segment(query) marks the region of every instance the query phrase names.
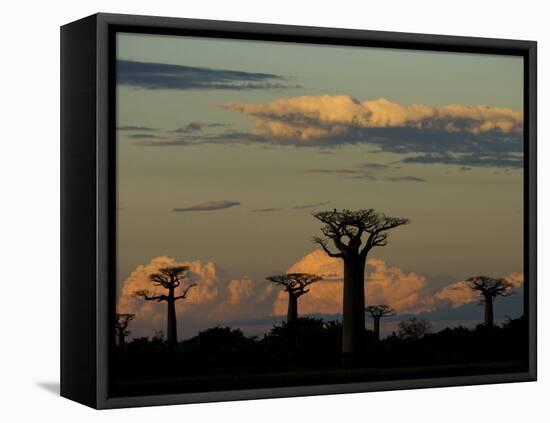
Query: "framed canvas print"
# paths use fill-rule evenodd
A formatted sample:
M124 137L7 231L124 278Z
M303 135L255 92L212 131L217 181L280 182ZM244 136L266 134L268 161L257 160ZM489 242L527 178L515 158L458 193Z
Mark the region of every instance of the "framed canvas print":
M62 167L61 394L95 408L104 408L525 381L536 380L536 42L100 14L65 25L61 30Z

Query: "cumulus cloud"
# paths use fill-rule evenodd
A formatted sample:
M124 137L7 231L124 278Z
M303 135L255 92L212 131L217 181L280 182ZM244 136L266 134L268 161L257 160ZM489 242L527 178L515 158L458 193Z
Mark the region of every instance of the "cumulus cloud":
M408 313L419 313L431 311L445 307L456 308L478 300L479 296L468 287L465 281L456 282L444 287L432 295L426 295L427 281L425 277L413 272L406 272L396 266L389 265L381 259L372 258L367 261L367 266L365 278L365 295L368 304L390 304L399 314ZM328 257L322 250L315 250L298 261L288 269L288 273L313 273L322 276L324 280L311 285L309 294L300 298L300 313L312 313L335 314L341 313L343 292L343 265L341 259ZM284 292L280 292L273 306L273 314L283 314L286 309L287 299ZM523 282L523 273L513 273L505 277L515 288L519 288Z
M225 109L243 114L251 119L252 133L239 135L241 141L292 144L298 146L331 146L340 144L365 142L376 146L383 151L406 154L418 154L407 158L406 162L427 164L432 163L454 164L462 166L494 166L521 167L523 150L523 113L509 109L484 105L453 104L439 107L422 104L403 104L383 98L361 101L345 95L325 95L282 98L266 103L236 103L219 105ZM219 141L231 142L232 138L222 134L215 138Z
M196 287L190 290L186 299L178 301L176 308L179 336L183 338L194 336L199 331L217 325L226 325L245 328L260 333L276 321L280 321L287 312L288 296L284 291L263 280L253 280L246 276L238 277L226 277L212 262L197 260L179 260L166 256L158 256L147 263L137 266L122 283L117 300L117 313L133 313L137 316L131 325L132 337L151 336L158 330L166 330L166 306L164 302L146 301L134 295L135 291L147 289L154 295L163 294L163 289L152 284L148 276L163 268L173 266L190 266L189 277L185 283L197 283ZM479 297L462 281L451 283L433 294L426 294L428 281L425 277L414 272L407 272L378 258L370 258L367 263L365 279L365 291L367 304L389 304L400 314L416 314L460 307L478 301ZM323 276L323 280L310 286L310 292L300 298L299 314L338 315L342 312L343 278L343 266L341 260L327 256L322 250L314 250L288 268L287 273L313 273ZM511 273L504 278L516 289L523 285L523 273Z
M479 300L479 294L471 289L465 281L461 281L450 284L433 295L424 300L424 304L428 311L429 311L442 306L449 305L453 308L457 308L463 305ZM523 285L524 277L523 272L515 272L505 276L504 279L514 288L519 288Z
M522 131L523 113L504 108L491 107L486 105L469 105L455 104L439 107L421 104L406 105L383 98L361 102L349 96L341 95L307 96L278 99L268 103L258 104L227 104L220 106L226 109L239 112L254 118L254 126L257 133L276 137L298 139L306 143L309 139L321 138L346 132L352 127L369 128L410 127L420 129L439 129L451 132L463 132L475 134L493 131L505 133L518 132Z
M295 88L300 86L291 86L285 83L288 78L275 74L217 69L169 64L144 62L125 60L117 60L117 84L146 89L163 89L196 90L212 89L221 90L247 90Z
M178 212L182 212L203 211L210 211L224 209L232 207L241 205L241 203L237 201L229 200L217 200L215 201L211 201L205 202L192 206L184 208L175 208L171 211Z
M383 260L373 258L368 260L365 281L365 294L369 304L379 304L384 303L391 304L399 313L416 311L414 310L420 300L420 290L426 286L425 278L412 272L407 273L394 266L387 265ZM298 261L288 269L287 273L312 273L322 276L323 280L310 286L310 293L300 298L300 313L311 313L337 314L342 312L343 280L343 265L340 259L328 257L322 250L315 250ZM281 291L273 307L274 314L282 314L286 311L287 299L285 293Z
M179 334L186 337L193 336L200 330L219 324L226 324L233 320L261 316L268 313L276 295L272 285L265 283L255 283L247 276L237 279L224 277L212 262L179 260L166 256L160 256L152 259L149 263L137 266L123 282L117 302L117 313L134 313L136 317L132 324L132 337L150 336L157 330L165 330L166 322L166 302L146 301L134 295L135 291L147 289L154 295L163 294L163 288L154 286L149 279L149 275L156 273L162 268L173 266L190 266L189 277L185 283L194 283L198 285L190 290L186 299L178 301L176 307Z

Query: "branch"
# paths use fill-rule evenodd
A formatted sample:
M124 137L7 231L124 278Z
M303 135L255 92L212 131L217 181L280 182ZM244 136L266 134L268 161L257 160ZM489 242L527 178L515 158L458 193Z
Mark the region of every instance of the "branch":
M185 288L182 294L179 296L174 297L175 300L177 300L186 298L188 291L192 288L198 285L194 283Z
M329 250L326 244L326 240L320 237L313 237L313 242L321 246L327 255L331 257L337 258L341 258L343 257L343 253L334 253Z
M153 274L149 276L150 280L152 281L154 286L163 286L163 287L168 289L170 286L170 281L167 279L162 275L157 273L158 274Z
M168 297L166 295L150 296L150 295L149 291L145 290L141 290L139 291L135 291L134 294L136 296L141 297L145 300L150 301L154 301L154 300L158 302L163 301L167 301Z

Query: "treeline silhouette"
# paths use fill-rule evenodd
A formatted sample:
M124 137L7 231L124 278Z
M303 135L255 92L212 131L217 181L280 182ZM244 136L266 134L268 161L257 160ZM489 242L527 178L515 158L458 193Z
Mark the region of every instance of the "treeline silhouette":
M319 318L301 317L291 322L273 326L263 337L247 337L238 329L223 327L210 328L189 339L174 344L165 340L163 336L137 338L116 349L113 370L117 382L115 389L120 395L195 391L202 390L237 389L362 381L400 379L411 377L431 377L524 371L527 361L527 326L524 318L510 319L501 326L488 327L482 324L472 329L462 327L448 328L436 333L429 333L429 322L413 318L400 324L398 332L379 340L372 330L363 330L361 340L363 353L357 366L348 368L341 363L342 324L337 321L326 321Z

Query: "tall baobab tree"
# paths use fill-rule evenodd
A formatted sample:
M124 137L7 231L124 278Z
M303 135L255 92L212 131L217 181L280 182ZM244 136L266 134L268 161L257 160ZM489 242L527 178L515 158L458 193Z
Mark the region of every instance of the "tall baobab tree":
M372 305L365 308L365 311L372 317L373 321L373 329L375 336L376 340L380 340L380 322L381 318L394 315L395 311L390 306L385 304L379 305Z
M344 264L343 311L343 349L344 361L352 363L357 361L363 348L363 336L365 325L365 309L364 276L366 262L368 253L375 247L387 245L388 231L399 226L408 224L409 220L405 218L388 217L371 209L364 209L353 211L344 209L340 211L335 210L316 213L312 215L326 225L320 229L325 237L314 237L313 241L321 246L330 257L336 257L342 259ZM337 251L332 251L328 245L329 238Z
M119 347L120 346L124 346L126 337L132 332L128 328L129 322L135 318L135 314L121 313L116 313L115 327L115 331Z
M495 298L500 296L505 297L512 294L513 286L504 279L502 278L494 278L486 276L469 277L466 282L471 289L478 292L481 298L479 303L485 305L485 313L484 320L485 326L490 327L494 326L493 305Z
M167 302L167 341L170 343L177 343L177 327L175 305L177 300L185 299L190 289L197 285L195 284L190 284L183 288L180 295L176 295L175 291L189 275L189 266L175 266L159 269L158 273L151 274L149 277L154 286L160 286L164 288L168 291L167 295L151 295L148 290L135 291L135 295L143 298L148 301Z
M276 284L284 286L289 298L288 301L287 324L296 321L298 317L298 298L303 295L309 292L308 286L318 281L322 280L322 277L314 274L300 273L289 273L289 274L270 276L266 277L266 280Z

